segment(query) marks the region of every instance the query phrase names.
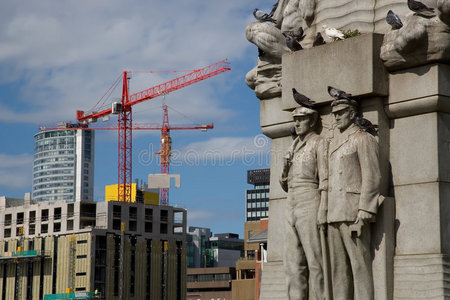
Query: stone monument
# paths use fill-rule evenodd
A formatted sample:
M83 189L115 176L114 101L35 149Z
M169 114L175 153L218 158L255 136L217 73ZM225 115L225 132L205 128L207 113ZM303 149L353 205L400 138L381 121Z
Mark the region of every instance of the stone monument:
M450 257L450 220L447 216L450 207L450 0L422 0L424 4L434 9L434 15L423 16L408 9L407 0L345 0L280 0L272 16L278 23L270 24L256 22L249 25L246 30L247 38L260 49L258 65L247 74L246 81L260 100L260 123L263 133L272 139L268 243L268 261L264 267L261 289L261 299L288 299L283 261L287 194L277 182L283 170L283 158L292 141L289 130L293 125L291 112L297 105L293 100L291 90L295 88L315 101L320 115L321 125L319 132L322 137L332 140L340 134L331 111L332 98L327 92L327 86L339 87L352 95L359 103L359 113L378 126L375 138L379 146L380 194L387 197L378 208L375 222L367 227L371 232L370 245L374 299L449 299L448 264ZM292 53L286 48L283 32L297 30L300 25L306 34L301 43L304 49ZM321 30L323 24L342 30L357 29L363 34L340 41L328 40ZM402 19L403 28L393 30L385 19L390 9ZM322 32L327 44L311 48L316 32Z

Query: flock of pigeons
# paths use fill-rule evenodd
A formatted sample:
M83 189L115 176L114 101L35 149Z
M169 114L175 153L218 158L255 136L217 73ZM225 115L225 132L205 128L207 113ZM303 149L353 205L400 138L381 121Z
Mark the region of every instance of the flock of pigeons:
M407 4L409 9L414 12L414 15L426 18L430 18L435 16L434 8L427 7L426 5L421 2L413 0L407 0ZM305 37L303 28L300 27L297 34L290 32L284 32L287 47L293 52L303 49L300 43L303 39ZM256 19L260 22L268 22L277 23L273 16L278 5L278 1L273 7L270 13L266 13L256 8L254 9L253 14ZM360 128L374 135L377 133L376 125L373 124L367 119L357 116L355 119L355 124ZM295 88L293 88L293 99L300 105L309 108L314 108L315 102L301 93L297 92ZM351 101L357 101L351 97L352 95L333 87L328 86L328 94L336 101L341 99L345 99ZM389 10L386 17L386 21L392 28L392 30L397 30L403 27L403 24L400 18L391 10ZM330 39L333 40L344 39L344 34L339 30L329 27L326 25L322 25L324 34ZM318 32L313 43L313 47L326 44L325 40L320 32ZM294 126L290 131L293 138L296 137Z
M430 8L421 2L413 0L407 0L408 8L415 13L415 15L427 18L435 17L434 8ZM303 28L299 28L299 33L295 34L292 32L284 32L287 47L293 52L303 49L300 43L305 36L303 32ZM273 7L270 13L266 13L256 8L254 9L253 14L256 19L260 22L269 22L276 23L276 19L273 19L273 15L278 5L278 1ZM401 19L390 9L386 17L386 21L392 28L392 30L399 30L403 25ZM322 25L323 31L328 38L332 40L344 39L344 34L339 30L329 27L326 24ZM318 32L313 43L313 47L325 44L326 43L320 31Z
M315 102L306 96L300 93L294 88L292 87L293 97L297 104L306 108L315 109ZM379 126L373 124L368 120L360 116L356 116L355 123L360 129L370 133L373 135L377 135L377 127ZM334 87L328 86L328 93L335 101L343 99L356 102L358 101L350 97L353 96L352 95ZM290 130L292 137L295 138L294 134L295 132L295 128Z

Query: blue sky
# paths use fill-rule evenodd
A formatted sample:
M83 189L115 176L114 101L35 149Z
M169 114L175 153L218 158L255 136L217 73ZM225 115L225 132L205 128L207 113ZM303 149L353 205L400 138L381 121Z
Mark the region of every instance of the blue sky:
M75 120L75 110L88 110L93 107L123 70L188 70L197 69L225 58L229 59L232 70L165 96L165 103L170 106L169 118L171 125L192 123L183 114L198 123L214 123L215 128L205 133L196 130L171 132L174 155L170 171L181 175L181 188L170 190L170 204L188 208L188 225L210 227L214 233L235 232L242 236L244 217L244 192L252 186L246 185L246 170L268 167L270 142L262 136L259 124L259 101L245 84L244 76L256 63L257 49L245 39L245 28L253 19L252 12L255 7L270 9L273 3L269 2L229 0L124 1L112 0L78 1L72 0L11 1L1 0L0 23L0 114L2 146L0 150L0 195L18 198L31 191L33 144L33 135L38 132L38 125L67 120ZM99 130L96 134L95 167L95 201L103 200L104 185L117 183L117 132ZM153 154L159 148L159 132L143 131L133 133L133 178L145 180L150 173L159 173L160 169L157 156ZM161 97L134 106L133 114L135 122L162 122ZM135 75L131 81L131 92L136 92L185 74L181 73L154 73L149 75ZM114 115L109 122L116 122Z

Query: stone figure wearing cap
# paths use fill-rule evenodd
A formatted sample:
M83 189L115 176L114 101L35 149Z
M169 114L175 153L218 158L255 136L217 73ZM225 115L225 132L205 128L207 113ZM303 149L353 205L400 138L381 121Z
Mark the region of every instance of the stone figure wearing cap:
M327 189L327 141L314 131L319 115L315 109L300 106L292 112L295 125L296 136L285 157L283 170L280 182L283 189L288 192L286 216L284 263L286 277L288 299L325 299L323 270L322 265L322 253L319 232L317 224L317 217L321 200L326 197Z
M372 261L370 250L370 226L367 224L373 221L377 212L379 196L380 174L378 152L378 144L374 137L354 124L357 113L358 102L352 100L337 100L332 103L332 110L339 132L330 140L328 162L329 173L328 180L327 225L331 268L331 275L333 299L338 300L345 299L370 300L374 298L372 271L371 267ZM326 222L321 219L319 223Z

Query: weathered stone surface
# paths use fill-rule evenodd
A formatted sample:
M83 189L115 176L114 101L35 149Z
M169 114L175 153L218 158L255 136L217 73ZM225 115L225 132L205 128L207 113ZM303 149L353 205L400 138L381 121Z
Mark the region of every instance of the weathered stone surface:
M396 231L397 238L396 255L436 253L440 253L441 248L440 231L440 200L439 183L435 182L427 183L395 186L396 212Z
M442 21L448 22L448 5L443 3L440 7L444 12L435 11L440 14L440 18L436 16L432 18L427 18L410 13L406 17L403 21L404 26L398 30L392 30L386 33L381 51L380 57L384 62L386 67L390 70L403 69L421 65L432 62L450 62L450 36L449 25ZM435 5L430 7L437 7Z
M287 299L285 280L283 265L283 261L278 261L276 262L269 262L264 264L264 268L262 273L262 277L260 299L263 300L283 300Z
M327 91L327 85L339 88L358 97L373 95L388 95L387 74L383 65L379 58L379 51L382 41L382 36L377 34L367 34L345 40L284 55L282 64L283 68L282 86L283 92L283 109L289 109L297 106L292 97L292 88L294 87L300 92L318 103L327 103L332 100Z
M449 255L433 254L427 255L400 255L396 256L394 266L395 272L394 299L423 300L441 300L448 299L448 291L450 287L448 280L449 273L450 259Z
M393 172L393 182L395 186L401 185L420 184L418 183L433 182L439 180L438 158L437 121L437 113L430 113L404 118L396 119L392 122L391 137L391 149L390 160Z

